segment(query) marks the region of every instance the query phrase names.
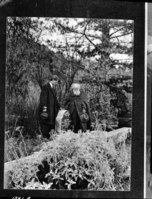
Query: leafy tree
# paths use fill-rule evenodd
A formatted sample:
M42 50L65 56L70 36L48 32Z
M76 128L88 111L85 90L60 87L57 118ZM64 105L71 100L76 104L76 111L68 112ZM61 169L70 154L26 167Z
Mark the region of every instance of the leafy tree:
M21 101L25 103L25 99L29 96L30 90L30 85L32 84L41 88L49 73L58 74L61 80L58 89L58 96L59 100L62 104L74 80L79 79L83 85L88 95L92 113L93 112L98 109L98 115L101 121L106 120L107 123L111 123L112 121L117 119L117 113L128 111L125 107L128 102L126 96L120 106L118 101L122 101L120 96L125 95L129 92L131 93L131 89L130 78L132 74L132 62L120 62L119 60L113 59L111 55L116 53L132 55L133 41L125 41L125 36L133 34L133 25L132 21L122 20L100 19L86 19L38 18L23 18L15 17L13 18L8 18L7 27L7 63L6 88L7 94L6 98L7 108L11 107L18 108L12 104L16 104L22 110ZM61 39L56 38L61 36Z
M67 82L71 81L72 82L74 78L79 78L86 87L90 87L86 85L91 83L91 90L87 89L88 93L93 92L92 86L96 91L91 99L92 101L96 101L94 109L91 100L90 103L92 110L96 109L101 111L100 118L103 113L105 118L109 117L113 118L117 115L118 111L122 113L131 109L126 108L126 103L130 103L127 98L127 95L123 94L126 92L131 92L132 82L131 78L132 74L132 63L127 60L123 63L118 60L112 59L111 54L119 53L120 54L127 54L132 56L133 48L133 39L129 41L125 41L125 36L133 34L133 25L132 21L122 20L100 19L72 19L72 22L68 19L58 19L54 18L51 28L51 31L59 32L63 36L63 40L60 44L58 40L54 42L47 41L48 45L53 48L63 56L70 61L73 59L77 64L77 72L74 68L75 64L72 64L73 72L71 76L69 72L62 71L62 65L58 65L58 70L61 69L62 73L66 76ZM104 103L104 108L98 101L102 101L101 96L106 96L107 90L109 93L109 100L110 104L106 106L106 103ZM120 96L124 95L125 100L118 106L122 100ZM72 66L66 66L66 71L70 70ZM71 84L68 84L68 90ZM78 71L82 68L81 72ZM104 114L105 111L107 114ZM104 91L106 87L106 91ZM109 116L105 116L108 114Z
M20 92L21 95L26 93L23 88L24 85L26 90L28 88L27 86L28 82L32 80L34 82L38 83L41 88L43 83L44 78L48 72L49 71L51 70L52 56L51 51L48 50L46 46L38 44L38 39L41 33L40 29L38 32L38 27L37 21L35 21L30 18L10 18L8 19L7 40L7 77L8 89L12 92ZM36 35L32 32L37 31L39 35Z
M52 53L46 46L42 45L38 42L42 31L42 28L38 22L38 19L30 18L23 18L16 17L12 18L8 18L7 25L7 47L6 60L7 58L6 65L6 118L8 121L8 126L12 125L19 125L19 123L16 124L16 119L18 115L22 120L21 124L23 125L23 123L27 125L27 118L31 118L31 117L35 118L35 111L32 112L31 110L37 106L36 101L38 100L34 100L32 105L31 102L30 94L34 94L31 89L31 85L39 86L41 88L46 78L52 70ZM36 126L36 120L32 120L33 122L32 126ZM32 116L27 114L31 112ZM11 118L14 114L16 117ZM29 126L31 122L30 121Z

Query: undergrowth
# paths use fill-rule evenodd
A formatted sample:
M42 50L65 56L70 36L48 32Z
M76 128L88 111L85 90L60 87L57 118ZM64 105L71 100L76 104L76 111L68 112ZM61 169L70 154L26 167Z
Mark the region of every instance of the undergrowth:
M5 139L5 157L4 161L7 162L14 160L17 160L24 157L31 155L33 152L37 151L43 142L43 140L41 136L39 135L34 136L36 137L24 136L23 135L23 129L18 127L14 130L14 131L12 135L10 134L6 134Z
M91 190L102 190L125 191L130 189L130 147L123 142L118 146L116 147L112 139L107 140L103 132L99 131L90 132L84 133L80 133L76 134L70 131L68 131L58 135L54 133L54 138L51 142L47 142L42 146L38 157L34 159L34 157L31 162L24 161L19 163L10 174L12 181L12 188L19 189L65 189L72 190L76 189Z

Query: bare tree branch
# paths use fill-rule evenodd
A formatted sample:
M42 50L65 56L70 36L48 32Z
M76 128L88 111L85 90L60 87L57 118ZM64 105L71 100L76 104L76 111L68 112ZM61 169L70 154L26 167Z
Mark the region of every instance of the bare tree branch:
M48 21L47 24L44 24L46 25L41 28L39 33L37 37L36 36L36 41L37 43L44 29L48 24Z
M124 29L124 27L119 29L118 29L109 35L110 37L116 33Z
M122 35L114 36L109 39L112 39L124 36L128 35L133 33L133 31L131 31L127 33Z
M86 26L84 30L84 33L82 33L89 42L96 48L101 52L101 49L91 41L88 37L85 32L86 32L86 29L88 24L86 24Z
M79 32L71 28L67 27L66 27L63 25L59 23L58 24L55 20L56 25L58 25L64 29L65 30L69 30L67 31L82 35L83 36L96 48L101 52L102 52L102 49L98 46L92 42L92 40L88 37L91 37L97 39L101 39L101 37L93 36L95 35L86 34L87 26L90 22L90 21L87 22L83 32ZM125 34L120 35L111 37L110 39L118 38L117 39L120 37L128 35L134 32L131 31L129 32L128 32ZM125 29L123 28L121 29L120 29L111 34L110 36L116 33L116 32L120 32L118 31Z

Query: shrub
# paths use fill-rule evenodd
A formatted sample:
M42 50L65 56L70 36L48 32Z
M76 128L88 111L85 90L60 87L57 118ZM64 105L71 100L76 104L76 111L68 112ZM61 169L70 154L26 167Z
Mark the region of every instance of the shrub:
M118 123L117 114L117 108L112 105L111 101L113 98L108 87L108 86L101 84L95 85L89 86L91 85L86 84L84 89L88 94L89 103L91 114L92 112L92 122L95 123L96 123L96 116L98 120L98 121L106 127L106 131L109 131L113 129L114 126L114 129L116 125L116 128Z
M42 148L38 160L33 159L32 163L24 163L21 167L20 163L18 166L19 168L14 170L11 175L14 188L21 189L66 189L70 190L73 189L96 190L124 190L129 189L130 179L130 167L129 163L130 155L130 147L127 151L125 144L116 148L112 139L107 140L103 132L99 131L90 132L84 133L80 133L76 134L70 131L58 135L54 135L53 141L47 142Z
M35 138L33 139L29 138L25 138L21 135L17 137L10 137L10 138L5 140L5 160L3 161L8 162L13 160L17 160L19 159L30 155L37 149L35 148L39 148L39 146L42 142L43 141L39 138Z
M36 148L40 148L40 145L43 141L44 140L38 135L33 138L30 136L24 136L23 134L24 126L18 126L13 128L12 132L10 131L6 131L5 140L5 162L6 162L19 159L23 157L31 155L35 150Z
M9 133L11 136L19 134L16 132L16 128L18 127L22 127L22 132L23 136L34 137L36 137L39 132L39 127L38 122L36 118L36 113L38 105L38 101L29 97L28 97L25 99L20 98L20 100L16 100L14 99L7 101L6 108L5 122L6 126L6 131L9 131Z

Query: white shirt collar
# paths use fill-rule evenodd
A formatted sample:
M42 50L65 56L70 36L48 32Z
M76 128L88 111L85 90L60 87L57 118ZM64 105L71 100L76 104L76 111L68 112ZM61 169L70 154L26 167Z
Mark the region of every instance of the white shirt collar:
M53 87L53 86L51 82L49 82L49 83L51 87L52 89Z

